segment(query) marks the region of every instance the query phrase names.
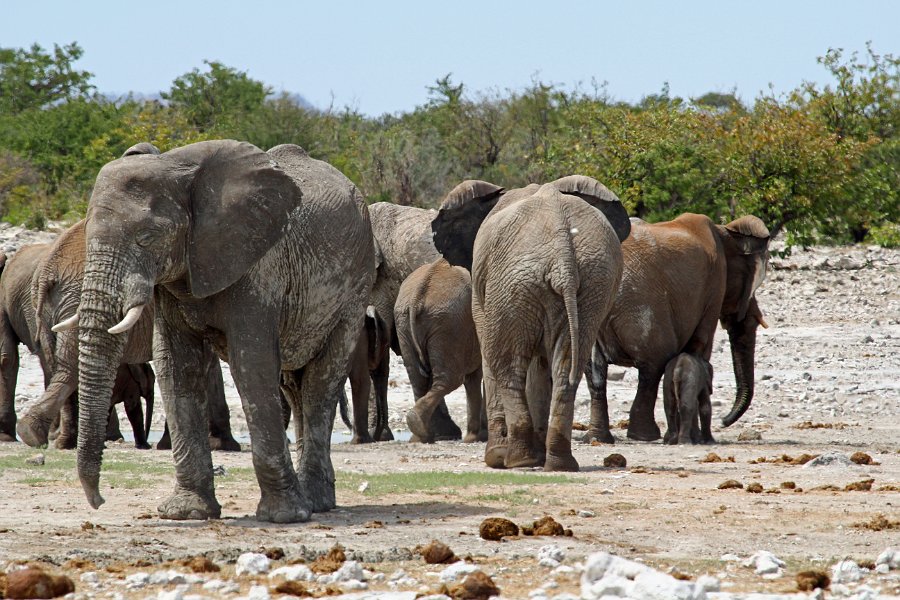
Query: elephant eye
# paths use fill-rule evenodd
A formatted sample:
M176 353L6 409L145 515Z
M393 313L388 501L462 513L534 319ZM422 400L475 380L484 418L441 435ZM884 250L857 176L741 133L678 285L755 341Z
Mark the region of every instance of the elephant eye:
M141 232L136 236L135 241L139 246L144 247L148 246L153 242L156 237L156 232L151 230L146 230Z

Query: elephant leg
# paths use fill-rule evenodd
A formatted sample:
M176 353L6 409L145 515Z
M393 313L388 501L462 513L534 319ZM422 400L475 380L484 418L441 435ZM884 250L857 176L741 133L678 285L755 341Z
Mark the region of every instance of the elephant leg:
M445 397L462 383L461 377L437 369L431 376L431 385L427 392L416 400L415 407L407 413L407 424L412 432L424 443L431 443L438 439L445 439L449 435L457 434L453 439L461 439L461 430L452 421L446 408ZM447 420L451 423L452 427L446 425ZM445 414L438 414L443 409Z
M168 418L164 422L164 430L162 435L156 446L156 450L171 450L172 446L171 441L170 430L169 432Z
M353 435L350 444L374 443L375 439L369 430L369 402L372 386L368 364L368 335L365 327L362 327L351 357L349 377L350 382L353 410ZM376 418L375 428L377 433L377 416L378 410L376 404L375 408Z
M462 439L462 432L459 426L452 420L445 400L443 397L433 412L431 418L430 427L434 434L435 441L453 441ZM459 388L459 385L454 386Z
M391 441L395 439L393 434L388 424L388 418L387 403L390 362L390 352L385 351L377 365L370 373L372 384L373 394L370 394L369 403L369 425L372 437L377 441ZM380 415L381 423L377 422Z
M663 373L661 369L640 368L639 373L637 394L630 411L629 424L627 435L630 439L642 441L654 441L661 438L661 433L655 421L654 412L659 384Z
M662 441L666 444L676 444L678 441L678 437L680 426L677 402L674 393L673 385L666 378L663 385L663 403L667 424L667 430Z
M568 361L561 358L568 353L570 343L568 335L558 335L554 346L551 364L552 376L552 385L549 404L550 413L546 436L546 457L544 464L544 471L578 471L579 465L572 454L571 441L574 413L575 395L579 381L570 384Z
M58 434L54 440L54 444L57 449L75 449L77 445L78 411L78 395L77 391L69 395L63 402L59 412Z
M347 372L347 358L358 333L359 322L354 319L343 321L332 331L324 348L315 358L304 366L302 380L301 399L303 418L303 450L297 461L297 472L304 494L309 498L314 512L324 512L336 507L335 484L335 475L330 455L330 443L332 426L335 417L336 401Z
M594 441L611 444L615 444L615 439L611 433L609 419L607 390L608 362L597 344L594 344L591 361L585 370L585 376L591 398L590 409L590 423L588 431L583 440L587 443Z
M207 376L205 402L208 413L209 441L211 450L241 452L241 445L234 439L230 425L230 412L226 401L221 367L218 357L211 350L203 355L207 358L206 372Z
M110 406L107 421L106 434L105 441L114 441L125 440L120 428L118 414L115 404Z
M487 441L487 423L484 399L482 395L482 372L479 368L465 376L464 383L467 401L467 423L466 434L463 439L464 443L481 442Z
M59 416L60 411L65 401L76 390L76 383L60 370L53 374L50 384L45 390L41 398L26 411L17 422L16 429L22 441L30 446L39 447L46 445L49 439L49 433L53 423ZM72 429L61 431L61 436L68 438L72 435Z
M15 442L17 420L14 401L15 397L15 390L19 365L18 344L13 334L11 325L7 322L4 314L0 316L4 324L0 328L0 442Z
M141 401L141 396L136 382L122 395L122 403L133 432L135 448L140 449L149 449L150 447L147 441L144 426L144 413Z
M505 468L505 459L507 454L508 442L505 412L497 388L497 383L487 365L483 361L482 370L488 437L485 449L485 464L492 468Z
M221 507L215 497L211 454L208 439L208 420L204 402L206 386L204 352L208 351L200 339L169 323L158 310L155 318L153 349L157 379L161 392L170 436L176 475L174 493L157 507L160 518L178 520L219 518Z
M711 444L715 442L711 432L711 424L712 410L711 403L708 396L705 399L701 398L698 410L699 411L700 429L700 443L705 444Z
M516 356L511 359L509 382L499 382L497 393L502 399L506 420L508 442L505 463L506 468L532 467L538 466L542 460L536 455L534 445L535 429L528 403L526 393L526 384L527 374L531 360Z
M532 359L528 372L526 383L526 395L529 409L534 425L534 438L533 442L534 454L539 458L539 464L544 464L546 456L546 446L552 394L552 380L547 361L542 356L537 356Z

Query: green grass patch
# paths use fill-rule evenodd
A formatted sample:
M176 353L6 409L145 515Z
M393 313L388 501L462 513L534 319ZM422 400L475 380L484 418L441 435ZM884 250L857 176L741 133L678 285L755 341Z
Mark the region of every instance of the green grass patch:
M336 487L340 490L357 491L363 482L368 482L368 486L363 494L368 497L378 497L390 494L433 492L455 494L459 489L475 486L521 486L546 485L564 483L583 483L584 479L563 475L549 475L533 473L499 472L470 472L458 473L443 471L426 471L370 475L338 472L336 476ZM507 495L517 499L530 493L527 489L499 492L498 497ZM532 502L530 496L526 502Z

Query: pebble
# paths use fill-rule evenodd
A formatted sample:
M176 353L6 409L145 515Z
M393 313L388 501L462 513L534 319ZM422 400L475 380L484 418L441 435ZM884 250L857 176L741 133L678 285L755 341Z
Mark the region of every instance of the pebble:
M803 468L812 468L826 466L844 467L845 466L853 466L854 464L848 457L843 454L835 452L829 452L821 455L803 465Z
M444 583L454 582L471 573L478 570L478 566L460 561L450 565L442 571L439 576L439 580Z
M79 579L85 583L91 584L95 584L99 583L99 576L96 572L90 571L88 572L82 573Z
M587 558L581 580L581 597L586 600L611 600L615 598L638 598L650 600L705 600L707 596L705 590L693 582L680 581L671 576L642 564L604 552L597 552Z
M263 574L268 572L270 567L270 560L264 554L258 553L244 553L238 557L235 569L235 573L238 575L246 574L253 575Z
M28 458L25 460L26 464L38 466L43 466L45 463L45 458L44 454L38 454Z
M366 578L364 571L361 565L356 561L349 560L349 561L344 562L342 566L330 576L330 582L335 583L348 582L353 580L362 581Z
M251 586L247 596L245 597L249 600L268 600L270 597L269 591L266 586L258 585Z
M835 564L832 568L832 582L839 583L857 582L863 578L863 573L857 563L851 560L844 560Z
M269 578L281 577L288 581L311 581L315 580L316 576L306 565L299 564L297 565L289 565L278 568L269 573Z
M149 573L139 572L127 576L125 579L125 586L129 589L139 589L145 587L150 581L150 577Z
M540 566L551 568L557 567L565 560L565 553L562 549L555 545L545 545L538 550L537 557Z
M595 516L595 512L588 510L579 510L577 514L577 516L584 518L591 518Z
M760 575L776 577L780 577L782 573L782 569L785 567L785 563L772 553L768 551L758 551L742 564L746 567L750 567L754 568L756 573Z
M750 428L742 431L738 436L738 441L758 441L762 439L762 435L759 431L755 429Z
M880 554L876 559L876 566L887 565L889 569L900 569L900 550L889 547Z
M150 575L148 583L153 585L183 584L188 582L183 574L173 570L167 571L157 571Z

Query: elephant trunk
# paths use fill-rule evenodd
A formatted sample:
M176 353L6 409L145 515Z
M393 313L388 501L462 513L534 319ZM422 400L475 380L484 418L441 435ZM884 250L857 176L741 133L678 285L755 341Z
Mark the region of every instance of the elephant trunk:
M752 314L748 314L740 321L735 317L727 317L722 320L728 334L732 353L733 365L737 390L734 404L731 410L722 420L723 425L727 427L736 422L746 411L749 407L754 393L754 367L756 336L756 331L760 321Z
M79 312L79 410L77 464L79 478L90 505L96 510L104 501L99 492L99 480L110 401L116 374L123 354L127 336L108 333L108 329L120 321L123 304L120 291L122 278L108 260L89 261L86 269Z

